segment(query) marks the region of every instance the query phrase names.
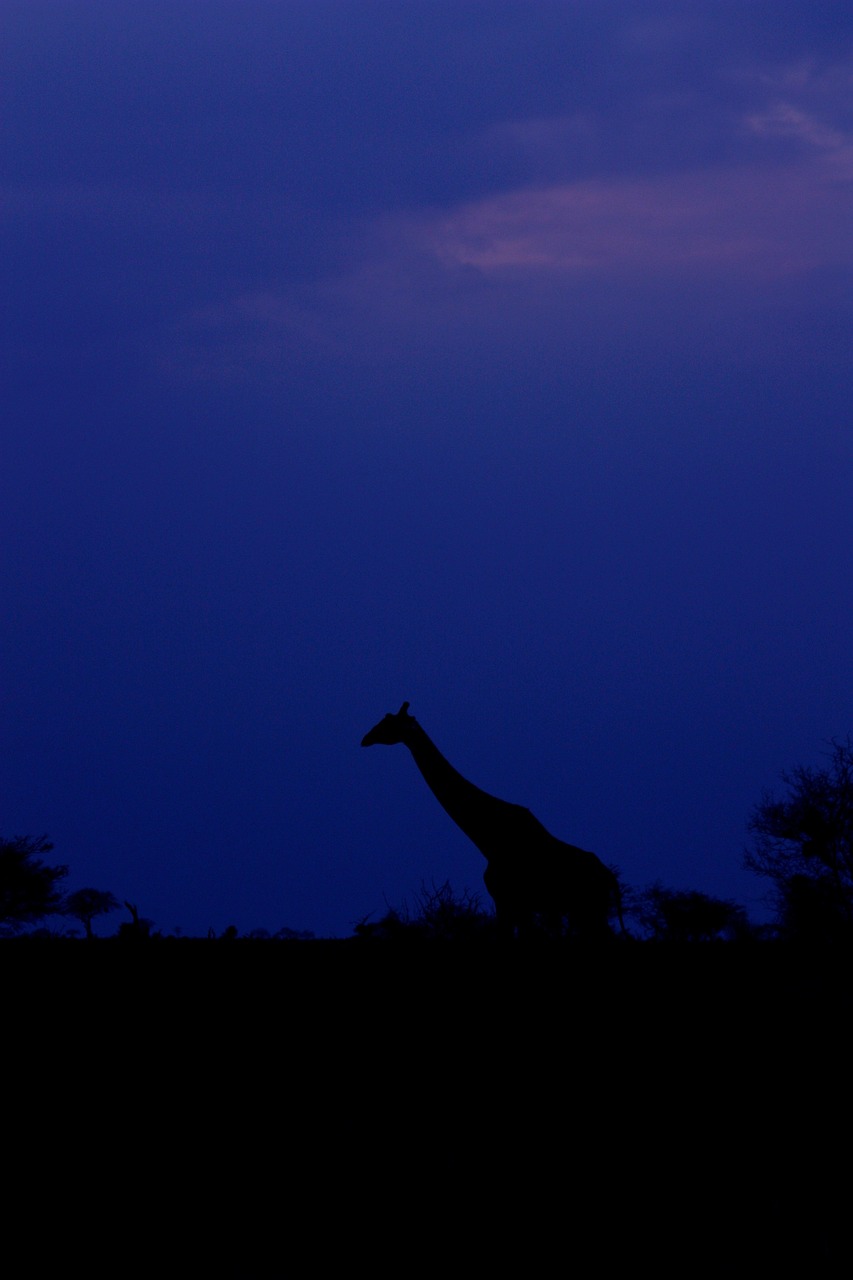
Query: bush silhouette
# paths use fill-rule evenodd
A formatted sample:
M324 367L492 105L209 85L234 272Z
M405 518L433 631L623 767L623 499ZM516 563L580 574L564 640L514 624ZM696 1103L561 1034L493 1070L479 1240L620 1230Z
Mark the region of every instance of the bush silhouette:
M471 940L493 931L495 926L494 912L484 907L480 896L466 889L460 894L455 891L448 880L439 886L422 884L411 908L406 901L398 908L389 908L378 921L372 922L367 917L355 926L355 933L361 937L392 939Z

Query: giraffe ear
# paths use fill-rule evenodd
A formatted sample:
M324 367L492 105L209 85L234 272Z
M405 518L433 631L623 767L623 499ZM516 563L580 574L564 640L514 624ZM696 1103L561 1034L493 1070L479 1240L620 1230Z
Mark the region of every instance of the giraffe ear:
M398 711L398 716L406 716L408 713L408 709L410 705L409 701L405 701L402 705L399 712Z

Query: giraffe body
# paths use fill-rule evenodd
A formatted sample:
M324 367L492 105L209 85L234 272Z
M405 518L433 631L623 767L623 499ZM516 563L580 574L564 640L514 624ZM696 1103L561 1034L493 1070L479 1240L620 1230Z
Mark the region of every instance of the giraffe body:
M426 782L446 812L487 859L484 883L494 902L499 924L508 932L525 932L538 921L556 932L566 926L571 935L589 940L612 937L608 917L614 908L621 918L618 883L615 874L593 853L565 843L553 836L527 808L494 797L468 781L449 764L408 710L405 702L398 713L386 715L362 740L362 745L405 743Z

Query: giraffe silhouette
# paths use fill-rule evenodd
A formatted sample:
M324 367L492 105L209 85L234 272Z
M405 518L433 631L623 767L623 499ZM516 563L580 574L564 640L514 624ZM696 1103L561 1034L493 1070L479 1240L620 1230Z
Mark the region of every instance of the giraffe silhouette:
M529 932L538 920L553 932L567 930L571 936L594 941L612 937L608 916L614 909L624 934L618 878L595 854L554 838L527 808L496 798L465 779L443 756L408 709L410 704L404 701L398 713L385 715L363 738L361 746L405 744L427 784L445 811L487 859L484 883L493 900L499 925L508 934Z

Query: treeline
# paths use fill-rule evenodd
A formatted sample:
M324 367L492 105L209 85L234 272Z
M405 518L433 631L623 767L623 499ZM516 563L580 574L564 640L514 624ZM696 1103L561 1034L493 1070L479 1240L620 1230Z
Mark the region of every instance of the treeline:
M768 882L772 923L755 925L741 904L693 889L675 889L658 882L639 890L620 882L625 933L614 919L614 935L652 943L745 942L777 939L826 943L853 940L853 739L832 740L825 767L798 766L782 775L783 793L766 793L748 818L749 843L744 859L746 867ZM41 936L95 938L94 923L123 908L131 917L120 922L113 936L124 940L146 941L163 937L152 921L140 916L136 904L119 900L111 891L88 887L66 893L64 884L70 868L45 861L55 846L44 836L0 839L0 937ZM411 902L365 918L354 926L354 936L367 940L486 940L499 936L493 910L478 894L455 892L449 883L422 887ZM283 928L273 933L259 927L242 936L250 941L312 940L314 934ZM211 939L234 941L241 937L233 925ZM542 922L537 936L548 937L548 930ZM562 931L571 936L570 920Z

